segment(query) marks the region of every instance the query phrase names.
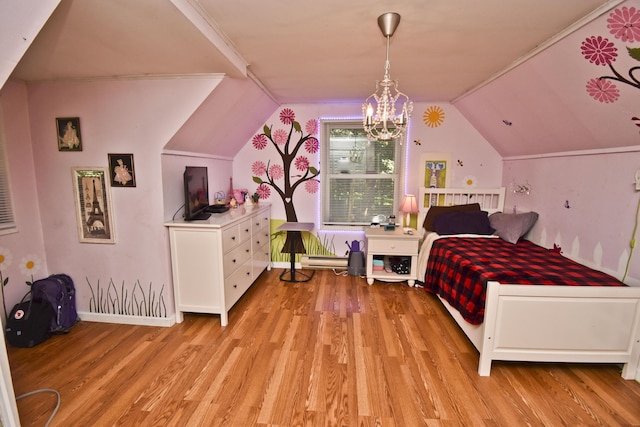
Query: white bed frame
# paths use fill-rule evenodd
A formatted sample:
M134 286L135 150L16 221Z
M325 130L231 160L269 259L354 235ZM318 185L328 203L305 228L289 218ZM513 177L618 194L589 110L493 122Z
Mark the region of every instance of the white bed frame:
M473 325L464 320L460 313L443 299L441 301L464 332L480 353L478 372L480 376L489 376L492 360L543 362L600 363L624 364L621 377L633 380L638 374L640 355L640 287L546 286L527 286L489 282L486 296L484 322L480 325ZM483 210L492 212L501 211L504 205L505 188L489 189L430 189L422 189L420 196L420 226L430 206L472 203L479 202Z

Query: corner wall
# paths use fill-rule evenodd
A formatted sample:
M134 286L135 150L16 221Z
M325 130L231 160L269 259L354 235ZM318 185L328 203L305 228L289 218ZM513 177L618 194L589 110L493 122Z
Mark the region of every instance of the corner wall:
M77 290L77 305L80 312L110 313L112 306L126 299L131 302L135 291L137 300L155 300L157 311L153 316L170 317L174 312L167 233L164 224L163 177L161 157L163 147L213 89L219 81L204 79L161 79L32 84L27 88L37 195L42 212L41 219L47 261L50 272L66 272L74 279ZM71 171L73 167L108 168L108 153L133 153L136 185L130 188L110 188L115 237L114 244L79 243L76 209ZM56 117L79 117L83 150L75 152L59 152L57 146L55 121ZM13 195L18 198L36 197L35 193ZM144 314L137 308L127 313L135 316Z
M622 279L629 259L630 247L640 196L640 192L634 189L634 172L640 168L640 147L619 152L579 152L556 156L506 159L504 163L503 185L507 188L505 211L536 211L540 215L537 223L529 234L529 239L549 249L555 244L561 246L563 255ZM637 246L630 261L626 283L640 286L640 257ZM509 191L513 183L519 184L528 183L533 187L530 195L519 195ZM640 237L636 235L636 243Z

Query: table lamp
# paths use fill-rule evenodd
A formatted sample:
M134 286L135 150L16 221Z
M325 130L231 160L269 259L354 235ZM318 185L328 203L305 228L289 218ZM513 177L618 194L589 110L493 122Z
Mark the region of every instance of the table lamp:
M402 201L399 210L407 215L405 217L405 221L407 228L410 224L410 217L411 213L418 213L418 207L415 195L411 194L405 194Z

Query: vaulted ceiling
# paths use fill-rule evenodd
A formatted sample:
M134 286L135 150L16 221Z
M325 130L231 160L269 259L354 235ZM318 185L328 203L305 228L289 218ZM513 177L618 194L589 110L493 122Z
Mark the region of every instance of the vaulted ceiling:
M386 42L377 25L377 16L388 11L398 12L403 17L390 45L391 77L399 80L401 89L415 101L432 102L456 102L542 46L546 45L567 28L577 28L622 2L602 0L488 0L480 2L453 0L404 0L388 1L352 0L348 2L333 0L310 2L295 0L258 1L254 0L62 0L17 64L11 77L27 81L76 80L130 76L177 76L222 73L233 78L251 78L277 103L360 102L370 94L383 74ZM504 155L526 154L526 150L498 150ZM482 132L489 139L500 136L485 128Z

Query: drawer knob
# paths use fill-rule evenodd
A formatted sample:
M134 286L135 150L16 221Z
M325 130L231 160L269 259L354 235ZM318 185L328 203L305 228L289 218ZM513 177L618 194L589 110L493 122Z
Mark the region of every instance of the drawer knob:
M234 236L232 236L232 240L235 240L237 238Z
M248 253L251 251L248 249L246 249L246 252Z
M237 285L233 285L234 288L237 288Z
M247 274L249 277L250 273L251 272L246 272L246 276Z
M245 232L249 232L250 230L249 229L245 229Z
M256 242L259 246L260 242L258 239Z
M233 259L232 262L235 263L236 263L236 259Z

